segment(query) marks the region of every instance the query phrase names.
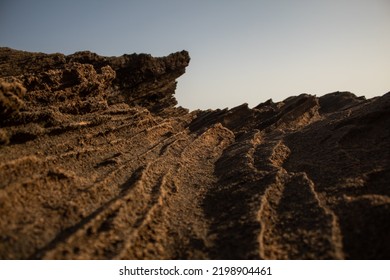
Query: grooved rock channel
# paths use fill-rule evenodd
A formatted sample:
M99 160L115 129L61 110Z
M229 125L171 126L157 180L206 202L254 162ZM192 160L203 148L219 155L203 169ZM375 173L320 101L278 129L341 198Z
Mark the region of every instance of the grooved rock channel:
M251 109L247 104L224 110L191 111L178 107L174 95L177 80L191 60L186 50L159 59L146 54L105 57L89 52L79 52L72 55L31 53L0 47L0 259L390 259L390 93L367 100L348 92L336 92L320 97L303 94L275 103L269 100Z

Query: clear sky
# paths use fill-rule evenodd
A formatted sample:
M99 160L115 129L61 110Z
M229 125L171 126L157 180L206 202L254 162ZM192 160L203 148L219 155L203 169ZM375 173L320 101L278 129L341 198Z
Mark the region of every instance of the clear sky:
M109 56L138 52L150 53L155 56L164 56L184 49L190 51L191 61L186 74L180 78L176 95L180 105L192 109L202 109L231 107L247 102L252 107L270 98L277 102L289 96L304 93L320 95L338 90L351 92L368 97L380 95L390 91L390 0L218 0L129 0L125 1L113 0L104 1L78 0L0 0L0 45L17 49L50 53L57 52L68 54L82 50L90 50L99 54Z

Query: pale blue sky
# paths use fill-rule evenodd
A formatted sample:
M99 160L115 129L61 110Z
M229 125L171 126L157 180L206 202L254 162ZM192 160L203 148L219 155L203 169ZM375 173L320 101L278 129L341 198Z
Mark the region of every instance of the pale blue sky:
M90 50L102 55L110 56L136 52L150 53L155 56L162 56L184 49L189 51L192 59L185 75L180 78L176 96L180 105L192 109L222 108L235 106L245 102L252 106L271 98L276 101L304 92L319 95L339 90L345 90L370 97L384 94L390 90L390 0L290 0L240 0L236 1L176 0L130 0L126 1L40 0L0 0L0 45L17 49L50 53L57 52L68 54L82 50Z

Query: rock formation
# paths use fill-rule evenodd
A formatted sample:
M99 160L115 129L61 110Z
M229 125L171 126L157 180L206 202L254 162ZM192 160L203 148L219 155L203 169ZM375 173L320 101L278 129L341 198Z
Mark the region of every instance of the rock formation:
M159 59L146 54L103 57L90 52L80 52L72 55L31 53L0 47L0 259L390 259L390 93L367 100L348 92L336 92L320 97L303 94L275 103L269 100L251 109L245 104L228 110L189 111L176 105L174 94L177 78L184 73L190 59L186 50Z

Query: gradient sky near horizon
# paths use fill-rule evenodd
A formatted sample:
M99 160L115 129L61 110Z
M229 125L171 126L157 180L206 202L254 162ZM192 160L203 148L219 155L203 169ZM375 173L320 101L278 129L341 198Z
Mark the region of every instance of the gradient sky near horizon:
M69 54L82 50L90 50L101 55L116 56L126 53L149 53L155 56L164 56L184 49L189 51L191 58L190 65L184 75L178 79L177 100L181 106L192 109L200 109L232 107L246 102L252 107L271 98L277 102L289 96L304 93L320 95L336 91L348 91L368 97L378 96L390 91L390 0L290 0L216 0L212 1L200 0L130 0L126 1L112 0L105 1L77 0L58 1L54 0L0 0L0 45L22 50L49 53L59 52Z

